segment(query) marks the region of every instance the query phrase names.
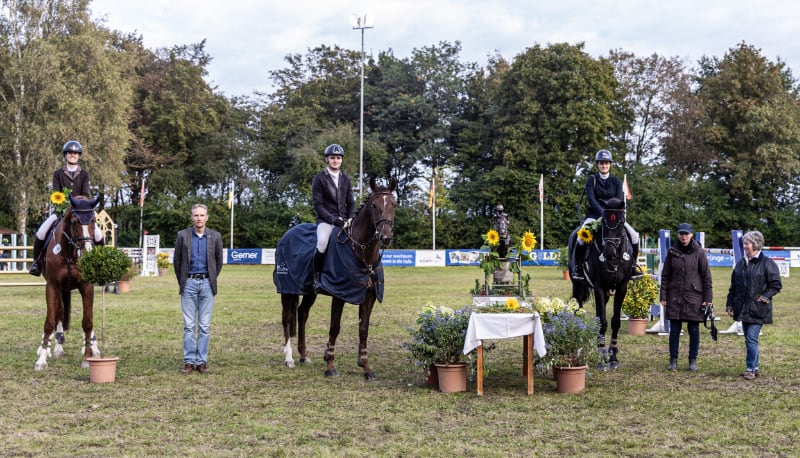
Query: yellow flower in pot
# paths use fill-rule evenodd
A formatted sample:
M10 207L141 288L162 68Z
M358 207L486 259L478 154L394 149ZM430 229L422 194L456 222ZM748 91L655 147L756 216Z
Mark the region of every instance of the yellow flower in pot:
M628 327L628 334L641 336L646 334L646 330L647 318L649 317L651 306L656 300L658 296L658 284L652 276L645 274L642 278L630 281L628 284L628 289L622 305L622 312L629 316Z

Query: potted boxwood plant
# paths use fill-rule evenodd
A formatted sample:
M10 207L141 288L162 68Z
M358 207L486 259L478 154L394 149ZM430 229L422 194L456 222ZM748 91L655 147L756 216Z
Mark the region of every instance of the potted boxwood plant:
M81 256L78 261L78 266L81 270L81 276L86 281L102 286L117 280L131 269L131 260L123 251L111 246L98 246ZM116 357L109 358L105 356L105 288L101 288L102 292L101 308L102 312L100 342L101 356L88 359L90 366L90 380L94 382L113 382L115 378L116 362L120 359ZM105 372L110 370L110 374Z
M628 284L628 289L622 305L622 311L629 316L628 330L630 335L645 335L647 319L649 317L651 306L656 300L658 296L658 284L652 276L645 274L642 278L630 281Z
M560 248L558 252L557 263L559 267L563 274L565 280L570 280L569 271L569 255L568 248L569 247L565 246Z
M162 276L166 275L168 270L170 266L169 258L169 254L164 252L159 252L156 257L157 265L159 271L159 275Z

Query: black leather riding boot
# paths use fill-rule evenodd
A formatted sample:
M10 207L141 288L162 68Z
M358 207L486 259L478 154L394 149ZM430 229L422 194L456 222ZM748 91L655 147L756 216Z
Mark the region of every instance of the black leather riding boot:
M322 287L321 282L321 272L322 272L325 253L322 253L317 250L315 250L313 261L313 284L315 291L319 291Z
M36 276L41 276L41 269L40 260L41 254L44 248L44 241L40 240L36 237L34 237L33 252L33 261L29 271L30 274Z
M572 278L579 280L584 279L584 270L583 266L585 254L586 246L576 243L574 248L573 261L574 268L571 274Z

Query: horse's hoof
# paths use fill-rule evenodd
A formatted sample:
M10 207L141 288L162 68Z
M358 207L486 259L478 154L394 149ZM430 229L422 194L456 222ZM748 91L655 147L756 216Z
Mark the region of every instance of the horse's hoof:
M285 366L289 368L295 368L295 365L294 361L285 361Z
M301 362L299 363L305 363L310 364L311 362L311 358L306 356L307 357L301 357L299 361Z
M619 361L614 361L610 363L609 362L610 369L613 370L617 370L620 368L620 364Z
M376 374L372 371L370 371L364 373L364 376L367 381L376 380L377 378Z
M83 360L81 364L81 368L84 369L88 369L89 367L89 362L85 360Z
M325 376L329 378L338 377L338 371L334 369L329 369L325 371Z

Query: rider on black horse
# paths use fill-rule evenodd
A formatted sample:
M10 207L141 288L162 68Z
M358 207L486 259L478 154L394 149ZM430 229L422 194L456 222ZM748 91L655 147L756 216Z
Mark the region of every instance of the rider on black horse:
M596 153L595 162L598 172L587 177L585 191L589 202L586 220L575 230L570 238L576 240L572 254L571 264L574 268L571 274L573 279L584 280L583 261L586 251L586 246L580 238L575 236L579 229L589 223L601 218L605 202L616 197L620 202L624 199L622 182L616 177L610 174L610 170L613 160L611 153L603 149ZM631 243L633 263L631 279L641 278L643 274L637 261L639 250L639 235L626 220L625 227Z

